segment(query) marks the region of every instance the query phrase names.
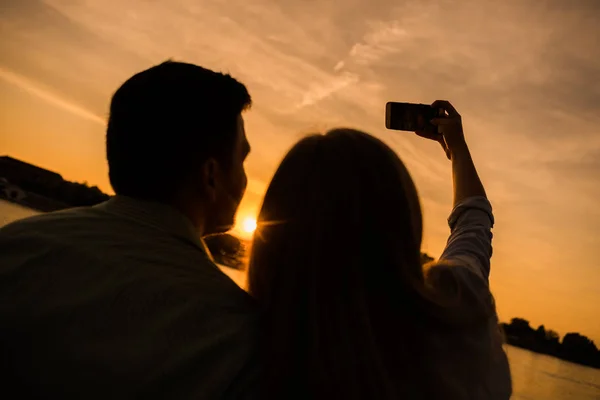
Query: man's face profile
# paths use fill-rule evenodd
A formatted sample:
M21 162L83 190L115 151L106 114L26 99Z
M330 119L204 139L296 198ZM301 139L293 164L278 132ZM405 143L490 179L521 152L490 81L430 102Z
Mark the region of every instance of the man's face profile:
M228 161L230 165L223 165L223 162L216 162L214 174L214 194L213 201L207 216L208 221L205 234L212 234L225 232L233 227L236 212L243 196L247 185L247 176L245 170L244 163L250 151L250 147L245 133L244 120L240 114L237 120L236 134L231 156Z

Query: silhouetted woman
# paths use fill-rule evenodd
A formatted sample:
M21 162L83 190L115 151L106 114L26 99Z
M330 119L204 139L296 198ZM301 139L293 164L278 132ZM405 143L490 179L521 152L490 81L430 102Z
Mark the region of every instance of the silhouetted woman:
M452 163L454 182L454 207L449 220L451 233L447 246L438 262L423 269L421 262L422 216L417 192L408 171L395 153L378 139L356 130L339 129L305 138L295 145L282 162L268 188L259 217L259 227L254 237L249 274L249 290L261 306L264 320L263 353L265 358L262 398L276 399L508 399L511 392L510 374L500 335L494 302L488 286L493 218L491 208L464 139L460 115L447 101L436 101L433 106L447 111L447 116L435 119L440 135L417 134L440 141Z

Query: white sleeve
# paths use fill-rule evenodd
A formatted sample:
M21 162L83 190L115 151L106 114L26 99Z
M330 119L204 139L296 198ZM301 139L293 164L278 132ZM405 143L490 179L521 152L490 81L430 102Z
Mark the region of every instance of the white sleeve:
M455 207L448 220L451 231L446 247L440 257L440 261L449 261L455 264L459 264L467 268L488 283L490 268L490 259L492 255L492 230L494 219L490 202L484 196L467 198Z

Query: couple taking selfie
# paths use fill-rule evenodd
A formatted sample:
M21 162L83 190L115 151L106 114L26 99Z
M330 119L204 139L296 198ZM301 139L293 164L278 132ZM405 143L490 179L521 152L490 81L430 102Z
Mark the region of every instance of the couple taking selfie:
M106 137L106 148L110 181L116 195L105 203L32 217L0 228L0 341L5 389L15 393L15 398L160 399L508 399L511 394L511 378L489 283L493 214L463 135L461 116L448 101L436 101L430 109L438 111L429 128L416 134L440 142L452 166L454 199L449 218L450 234L445 250L437 262L421 266L422 217L419 195L407 169L394 151L372 135L351 129L337 129L303 138L284 157L266 191L252 245L246 293L213 264L201 237L230 230L247 182L243 164L251 149L245 134L243 113L252 103L246 87L232 77L189 64L168 61L131 77L117 90L112 99Z

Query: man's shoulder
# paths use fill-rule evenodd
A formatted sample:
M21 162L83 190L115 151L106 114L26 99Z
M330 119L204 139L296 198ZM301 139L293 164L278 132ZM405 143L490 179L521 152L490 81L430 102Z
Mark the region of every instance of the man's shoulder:
M4 226L0 227L0 253L5 264L14 263L13 268L20 262L38 260L45 261L62 259L72 257L72 252L77 252L80 259L84 256L84 251L78 251L80 244L68 233L85 226L93 213L93 207L82 207L41 214L18 220Z
M79 207L77 208L73 208L31 216L10 223L4 226L0 227L0 234L27 232L34 230L44 229L44 227L54 227L62 222L75 222L79 221L83 223L99 215L99 210L94 207Z
M73 259L78 259L82 262L96 262L100 255L90 252L89 235L81 234L87 232L93 232L97 229L93 221L98 219L98 212L92 207L80 207L36 215L15 221L0 228L0 253L5 263L14 263L13 268L20 262L27 262L31 263L55 261L60 262Z
M131 282L153 280L158 291L163 287L180 287L184 292L190 287L203 287L204 297L225 298L225 303L238 300L245 302L247 294L217 267L200 247L176 232L155 228L145 223L109 212L103 207L94 206L68 209L34 216L19 220L0 228L0 257L6 267L17 268L25 263L31 266L39 264L53 264L60 265L59 271L68 270L70 274L84 274L96 271L127 273ZM70 267L84 265L83 269Z

